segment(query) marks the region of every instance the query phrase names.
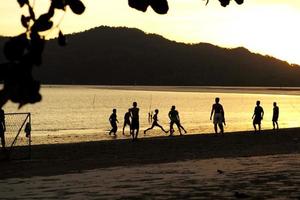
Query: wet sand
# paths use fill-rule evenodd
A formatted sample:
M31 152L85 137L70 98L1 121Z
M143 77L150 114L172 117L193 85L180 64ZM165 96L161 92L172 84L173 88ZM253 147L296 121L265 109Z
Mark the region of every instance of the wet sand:
M246 132L226 133L225 135L205 134L168 137L143 138L133 143L130 139L121 140L99 141L95 141L75 143L39 145L32 145L32 156L31 160L12 160L8 162L1 161L0 168L0 179L15 178L20 178L38 176L47 176L81 172L87 170L112 167L125 166L134 166L138 167L145 164L169 163L190 160L196 160L218 158L231 158L261 156L285 154L295 154L300 153L300 128L293 128L289 129L282 129L278 131L266 130L260 133Z

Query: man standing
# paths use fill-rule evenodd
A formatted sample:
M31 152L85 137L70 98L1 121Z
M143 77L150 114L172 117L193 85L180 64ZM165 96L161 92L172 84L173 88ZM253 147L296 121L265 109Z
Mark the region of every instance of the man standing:
M5 150L5 136L4 134L6 130L5 120L5 116L4 111L1 107L0 110L0 137L3 150Z
M139 108L137 108L137 102L133 102L133 107L128 110L130 110L131 118L131 126L130 130L133 140L136 140L138 138L139 126Z
M221 98L217 97L215 99L215 104L212 105L212 108L210 116L210 120L212 120L212 115L213 117L213 121L215 133L217 134L218 132L217 126L219 126L220 132L222 135L224 132L223 122L225 126L226 125L225 120L225 113L222 105L219 103L220 99Z
M277 131L279 128L278 124L279 112L279 107L278 107L276 102L274 102L273 105L273 115L272 120L273 126L273 130L275 130L275 124L276 126Z
M253 117L252 115L253 122L253 126L255 130L255 132L257 131L256 124L258 125L259 131L260 133L261 129L261 120L263 120L264 112L263 108L260 105L260 101L257 101L256 104L256 108L255 106Z

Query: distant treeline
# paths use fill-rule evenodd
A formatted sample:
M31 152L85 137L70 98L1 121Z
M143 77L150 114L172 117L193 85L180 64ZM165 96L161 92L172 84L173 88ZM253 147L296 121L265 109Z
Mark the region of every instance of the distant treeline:
M56 40L52 40L47 44L43 58L43 66L34 73L43 83L54 84L85 84L108 85L192 85L199 86L203 85L210 86L300 86L300 67L297 65L291 65L285 62L269 56L263 56L259 54L255 54L242 47L231 49L221 48L207 43L191 44L178 43L154 34L147 34L137 29L125 28L98 27L84 32L71 35L68 36L68 45L64 48L59 47ZM3 49L4 38L0 38L0 47ZM2 53L0 57L1 62L5 60Z

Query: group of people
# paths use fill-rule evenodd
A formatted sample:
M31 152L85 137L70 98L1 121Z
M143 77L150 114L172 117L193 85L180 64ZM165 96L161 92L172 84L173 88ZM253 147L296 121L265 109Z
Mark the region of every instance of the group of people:
M158 116L159 110L155 108L154 114L148 114L152 118L147 120L152 123L151 127L144 130L144 134L155 127L159 127L162 131L166 133L170 132L169 136L173 136L174 130L174 123L177 127L180 135L182 135L182 131L187 134L187 132L180 122L179 112L176 109L174 104L168 114L170 121L170 127L168 131L163 128L158 122ZM128 126L130 127L130 134L135 141L138 137L139 129L139 109L136 102L133 102L133 107L128 110L124 116L123 135L125 135L125 127ZM213 120L214 127L215 133L219 133L224 134L224 124L226 127L225 116L225 112L222 105L220 103L220 98L216 96L215 102L212 106L210 117L210 120ZM264 112L263 108L260 105L260 101L257 101L252 118L253 120L253 126L255 131L261 131L261 121L263 120ZM112 132L116 137L117 128L118 130L117 124L118 122L116 112L117 114L117 109L113 109L113 113L110 115L109 120L111 124L112 128L109 133L110 136ZM273 104L273 118L272 116L273 129L279 129L278 123L279 113L279 108L275 101ZM219 127L219 132L217 131Z
M158 122L158 116L159 110L155 109L154 115L152 117L152 125L144 131L144 134L155 127L159 127L160 129L166 133L170 133L169 137L170 136L172 136L174 132L174 127L173 129L174 124L176 125L179 131L180 135L182 135L182 129L186 134L187 132L182 125L181 125L178 111L177 111L175 106L173 105L170 110L168 115L170 120L170 127L169 131L165 130ZM124 118L123 131L123 135L125 135L125 126L129 126L130 130L130 134L135 141L138 137L139 129L139 109L136 102L133 102L133 107L129 108L128 112L125 113ZM113 133L116 137L117 128L118 129L117 125L118 121L116 113L117 113L117 109L113 109L113 111L109 118L109 122L110 122L112 128L109 132L109 136Z

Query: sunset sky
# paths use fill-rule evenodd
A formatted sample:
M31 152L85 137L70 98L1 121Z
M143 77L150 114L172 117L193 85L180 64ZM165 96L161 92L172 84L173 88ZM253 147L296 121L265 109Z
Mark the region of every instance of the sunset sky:
M126 0L82 0L86 6L86 10L84 14L79 16L68 11L60 27L64 33L78 32L102 25L113 26L122 26L138 28L148 33L158 33L166 38L180 42L191 43L208 42L223 47L232 47L243 46L254 52L270 55L289 62L300 64L300 1L296 0L245 0L244 4L238 5L232 0L229 6L225 8L221 7L218 0L210 0L209 4L205 6L206 1L198 0L169 0L169 5L170 9L167 15L158 15L149 7L146 13L139 12L129 7ZM0 35L10 36L19 34L24 31L20 22L21 13L26 14L27 10L21 9L18 5L16 0L1 0L0 5ZM40 13L47 10L50 0L35 0L35 7ZM58 30L54 30L50 33L45 33L49 36L54 35ZM57 22L63 13L57 13L56 18Z

